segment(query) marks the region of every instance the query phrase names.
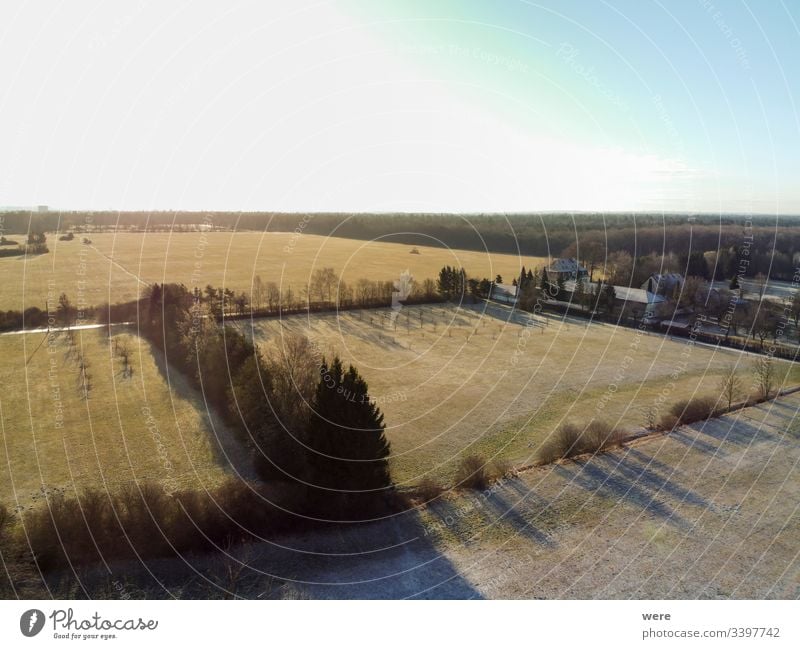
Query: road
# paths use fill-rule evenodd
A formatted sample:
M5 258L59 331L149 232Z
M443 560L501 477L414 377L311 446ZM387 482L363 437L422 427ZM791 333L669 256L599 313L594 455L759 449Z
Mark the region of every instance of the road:
M122 327L134 325L134 322L121 322L123 323L99 324L76 325L69 327L52 327L33 329L27 329L17 330L0 333L0 336L22 335L29 334L41 334L51 332L55 333L69 331L78 331L100 329L109 327Z

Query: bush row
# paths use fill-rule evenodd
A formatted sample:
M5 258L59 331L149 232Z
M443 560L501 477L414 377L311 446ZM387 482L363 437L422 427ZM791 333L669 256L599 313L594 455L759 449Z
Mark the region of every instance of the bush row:
M276 498L275 490L231 480L214 489L206 491L184 491L170 494L158 485L144 484L112 494L92 489L73 497L58 496L49 500L47 506L34 509L23 515L22 528L16 533L15 546L36 561L39 569L44 571L104 561L165 557L212 550L234 542L249 540L261 535L298 527L303 522L273 505ZM289 498L284 492L280 497L284 505Z
M625 436L623 432L615 430L608 422L595 420L583 429L571 423L565 423L546 439L538 451L537 458L540 464L550 463L562 459L588 453L598 453L620 445Z

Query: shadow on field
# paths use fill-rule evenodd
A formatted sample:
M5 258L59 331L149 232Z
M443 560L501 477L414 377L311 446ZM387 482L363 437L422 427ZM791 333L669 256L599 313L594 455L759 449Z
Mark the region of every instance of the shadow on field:
M669 432L669 439L672 439L682 444L691 450L695 450L702 453L721 457L727 454L721 445L714 445L703 439L702 431L686 426Z
M600 456L596 459L610 471L615 471L655 496L663 494L680 503L685 503L706 508L711 507L710 503L698 494L678 484L677 480L679 476L674 469L657 462L651 462L649 456L639 451L634 454L628 450L617 463L614 456L606 455ZM660 464L660 468L656 464Z
M257 476L250 453L243 442L225 425L205 400L202 394L187 383L187 379L180 372L168 365L165 354L151 343L140 336L137 342L148 349L158 370L173 393L191 403L196 411L208 424L212 432L209 442L218 462L223 468L231 470L243 479L255 480ZM197 431L180 431L182 435L191 435Z
M790 426L796 428L800 423L800 411L795 407L775 400L765 403L757 404L751 407L752 414L761 413L762 419L773 418L778 419L780 423L770 424L773 426L788 431Z
M779 438L765 425L754 426L751 419L738 413L733 415L716 419L711 419L684 427L696 434L706 436L722 444L730 444L735 446L744 447L760 442L771 441L777 442Z
M608 497L664 520L679 527L685 527L688 523L665 501L675 501L679 504L686 503L706 507L710 505L704 499L687 488L680 486L667 475L662 475L634 456L615 454L604 454L585 460L578 460L566 465L556 465L553 469L567 481L576 485L591 493Z
M520 536L544 547L552 548L556 545L536 521L537 513L545 509L548 505L543 499L538 498L518 479L507 479L501 487L490 492L472 492L461 496L457 501L462 504L457 507L449 499L439 499L429 504L428 509L437 516L436 528L445 531L449 537L455 536L463 545L468 545L472 541L479 541L487 534L501 533L508 537L512 536ZM533 504L535 499L541 501Z
M289 538L281 538L280 542L259 544L256 558L249 565L248 570L265 578L278 579L306 598L329 599L481 599L482 595L464 578L446 556L436 547L432 535L425 528L414 510L396 515L391 519L365 524L339 525L335 528Z
M211 553L191 553L171 558L110 561L36 575L30 570L19 578L14 596L38 599L49 597L77 599L170 599L483 599L482 595L437 548L432 535L427 534L417 512L412 510L382 521L325 527L310 532L278 535L256 542L218 546L219 551ZM0 582L0 596L6 594Z

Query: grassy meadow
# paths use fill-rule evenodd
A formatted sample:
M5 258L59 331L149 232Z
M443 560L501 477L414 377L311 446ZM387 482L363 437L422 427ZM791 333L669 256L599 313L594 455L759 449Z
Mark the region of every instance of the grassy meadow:
M49 253L37 256L0 258L0 275L4 280L4 288L0 296L0 310L21 310L33 305L44 310L48 292L56 296L65 291L75 305L80 300L87 306L134 300L142 286L156 282L182 283L189 287L222 286L249 293L256 275L299 293L315 269L331 267L346 281L353 282L361 278L373 280L395 280L407 268L417 280L435 279L443 265L465 267L470 276L494 278L498 273L508 281L517 275L521 266L542 266L542 258L417 246L417 254L412 253L414 246L383 241L364 241L291 233L227 232L188 233L119 233L89 234L91 246L82 245L80 235L71 241L57 241L55 235L48 238Z
M538 317L533 325L518 315L510 322L506 310L495 308L483 314L478 307L462 308L447 306L404 307L395 316L391 309L256 321L240 325L252 333L261 345L280 345L281 336L291 331L307 335L321 353L335 353L356 366L369 384L370 393L384 413L393 452L391 463L394 479L401 484L412 484L427 476L451 481L457 462L467 454L478 453L487 459L502 458L520 466L534 461L539 444L563 421L586 426L592 419L605 420L628 432L644 427L646 407L665 413L675 402L692 397L718 397L718 381L730 363L737 363L743 392L755 391L753 358L728 350L718 350L606 324L563 321L556 317ZM777 364L776 385L793 385L800 382L800 367L781 362Z
M738 363L744 392L755 391L752 357L604 324L563 321L555 317L509 315L505 309L442 305L373 310L239 322L235 325L251 334L262 347L280 344L281 336L291 331L308 335L321 355L337 354L360 369L385 417L393 452L391 466L394 479L402 486L416 483L426 476L449 482L461 457L473 453L522 465L533 462L540 442L563 421L585 425L596 417L628 431L643 427L646 407L665 413L674 402L693 396L718 396L718 379L730 363ZM172 489L213 486L232 473L231 463L246 474L248 462L231 434L215 415L210 418L201 396L176 371L165 372L163 356L135 334L122 329L110 339L98 330L68 333L0 336L2 394L0 398L0 462L9 469L0 473L0 502L27 507L50 493L93 487L114 490L139 482L158 482ZM780 362L775 383L784 386L800 383L800 368ZM134 373L126 373L119 349L127 346ZM91 384L87 399L81 365Z
M65 332L48 339L44 334L0 335L0 383L4 387L0 396L0 465L0 503L28 508L48 494L94 487L111 491L140 482L157 482L171 489L216 485L224 475L226 464L217 448L214 430L224 439L227 431L214 416L212 424L201 400L175 371L165 374L162 355L153 351L149 343L130 333L118 333L111 339L96 331L73 332L73 345ZM114 354L114 341L129 348L132 373L126 372L119 354ZM90 388L86 396L82 360Z

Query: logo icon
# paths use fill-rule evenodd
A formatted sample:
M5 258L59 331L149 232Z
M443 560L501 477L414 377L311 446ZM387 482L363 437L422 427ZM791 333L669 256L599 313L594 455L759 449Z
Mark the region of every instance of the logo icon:
M27 637L32 637L37 635L42 629L45 623L45 617L43 611L36 609L30 609L22 614L20 621L20 629L23 635Z

